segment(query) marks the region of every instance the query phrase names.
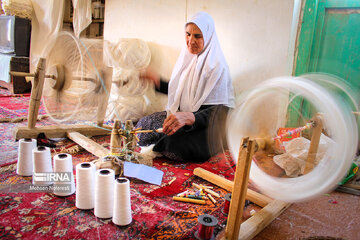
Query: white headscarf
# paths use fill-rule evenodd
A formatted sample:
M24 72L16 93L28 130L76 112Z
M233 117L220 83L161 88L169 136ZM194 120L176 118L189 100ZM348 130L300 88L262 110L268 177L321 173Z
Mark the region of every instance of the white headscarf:
M169 84L167 111L173 113L177 112L180 106L180 111L193 112L198 111L201 105L217 105L222 104L230 107L234 107L234 97L232 83L229 72L227 63L223 54L215 30L214 21L210 15L204 12L200 12L195 15L192 18L185 26L189 23L193 23L197 25L201 31L204 39L204 50L199 54L191 54L188 50L186 45L183 47L175 66Z

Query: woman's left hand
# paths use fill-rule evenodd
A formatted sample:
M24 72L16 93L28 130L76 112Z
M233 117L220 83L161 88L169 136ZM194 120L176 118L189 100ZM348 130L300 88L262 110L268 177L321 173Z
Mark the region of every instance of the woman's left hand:
M176 112L176 113L169 115L165 120L163 124L163 132L168 135L172 135L173 134L181 128L186 125L191 126L193 125L195 121L195 117L193 113L191 112Z

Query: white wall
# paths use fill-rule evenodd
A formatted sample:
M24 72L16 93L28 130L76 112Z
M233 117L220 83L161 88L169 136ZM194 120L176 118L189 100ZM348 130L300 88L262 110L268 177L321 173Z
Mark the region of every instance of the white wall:
M244 90L257 83L270 78L287 74L288 60L288 51L291 29L294 0L188 0L184 1L176 0L106 0L105 13L104 39L114 41L120 38L141 38L149 43L152 54L152 60L151 65L165 77L170 78L171 72L184 41L184 24L196 11L207 11L214 19L219 40L228 63L236 92Z

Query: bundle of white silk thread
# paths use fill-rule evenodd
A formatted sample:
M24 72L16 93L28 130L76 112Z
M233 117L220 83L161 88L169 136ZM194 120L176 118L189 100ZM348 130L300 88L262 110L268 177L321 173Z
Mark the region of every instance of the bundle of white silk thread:
M54 189L53 191L55 195L60 196L67 196L71 195L76 192L75 191L75 185L73 171L72 157L70 154L66 153L61 153L59 154L58 154L53 157L54 165L54 172L55 172L59 174L67 174L66 176L70 177L68 179L64 177L63 178L65 179L59 179L59 181L54 182Z
M153 92L155 90L149 85L148 81L142 81L140 78L140 72L146 68L149 64L151 59L151 52L146 42L140 39L130 38L123 38L114 43L108 42L104 42L104 58L106 65L113 67L113 82L109 99L106 117L109 120L119 119L122 121L130 120L137 121L149 111L149 107L148 94Z
M32 139L27 138L19 140L18 155L17 169L16 171L18 175L25 176L32 176L33 172L33 167L32 150L37 147L37 143L36 139Z
M90 162L83 162L85 163L80 163L76 165L76 207L80 209L87 210L92 209L94 208L95 198L95 176L96 168L94 164Z
M54 183L51 181L38 181L37 174L42 173L49 173L53 172L53 170L51 160L51 153L49 147L40 146L38 147L37 147L32 150L33 160L33 179L32 177L33 184L38 185L50 185Z

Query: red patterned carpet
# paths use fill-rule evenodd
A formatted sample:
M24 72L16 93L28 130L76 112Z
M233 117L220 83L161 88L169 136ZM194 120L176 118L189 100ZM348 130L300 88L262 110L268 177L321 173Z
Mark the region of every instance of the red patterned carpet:
M154 166L164 172L163 183L160 187L131 179L131 198L133 221L128 227L119 227L113 224L110 219L99 219L95 217L92 210L80 210L75 207L75 195L67 197L58 197L49 193L0 193L0 238L13 239L17 238L30 239L51 239L64 237L68 239L194 239L194 234L198 227L197 220L198 216L206 213L215 216L220 222L215 229L216 233L224 227L227 218L221 211L224 205L223 198L227 192L219 188L213 189L222 196L214 206L210 201L205 205L200 205L173 201L171 197L187 188L191 188L192 183L210 184L192 175L192 170L201 165L197 164L179 164L161 159L155 159ZM233 168L225 156L218 156L200 166L206 169L215 171L229 177L233 176ZM15 174L17 164L11 164L0 168L0 180L2 184L29 183L32 177L21 177ZM88 160L88 153L78 153L74 160L79 162ZM174 176L178 178L170 185L166 185Z
M12 134L14 129L18 126L26 126L27 122L25 121L21 121L17 123L7 122L9 120L17 119L27 117L28 113L28 107L30 98L30 94L11 94L7 89L0 88L0 119L3 119L0 122L0 133L1 131L0 140L0 166L3 164L13 162L17 160L17 144L14 139ZM39 111L39 115L45 114L44 109L41 104ZM45 124L49 121L43 120L40 124L41 125Z
M221 195L215 206L209 200L206 205L200 205L173 201L171 197L191 187L192 182L210 185L192 174L193 169L199 166L233 180L234 166L229 154L221 154L203 164L183 163L170 162L165 159L154 159L154 166L164 172L162 185L158 186L145 183L135 179L131 179L131 198L133 221L128 227L119 227L113 224L111 219L99 219L95 217L92 210L80 210L75 207L75 195L67 197L58 197L50 193L12 193L4 192L0 193L0 239L7 239L143 239L194 239L194 234L198 227L197 216L207 213L214 216L220 221L213 232L217 233L224 228L226 217L222 212L226 191L217 187L213 189ZM10 123L6 122L0 123L0 129L3 133L0 137L1 144L0 149L0 186L8 186L12 184L31 183L31 177L21 177L16 174L17 144L12 136L12 130L19 125L24 126L27 121L16 123ZM12 96L5 90L0 89L0 118L14 118L27 116L29 95ZM73 155L73 166L80 162L95 160L95 156L85 151L81 151ZM57 143L57 147L52 150L53 154L60 151L62 146L68 147L74 145L69 139ZM92 138L100 144L109 143L109 137ZM49 124L50 120L45 119L36 124L42 125ZM171 185L167 184L173 177L177 178ZM41 106L40 115L45 113Z

